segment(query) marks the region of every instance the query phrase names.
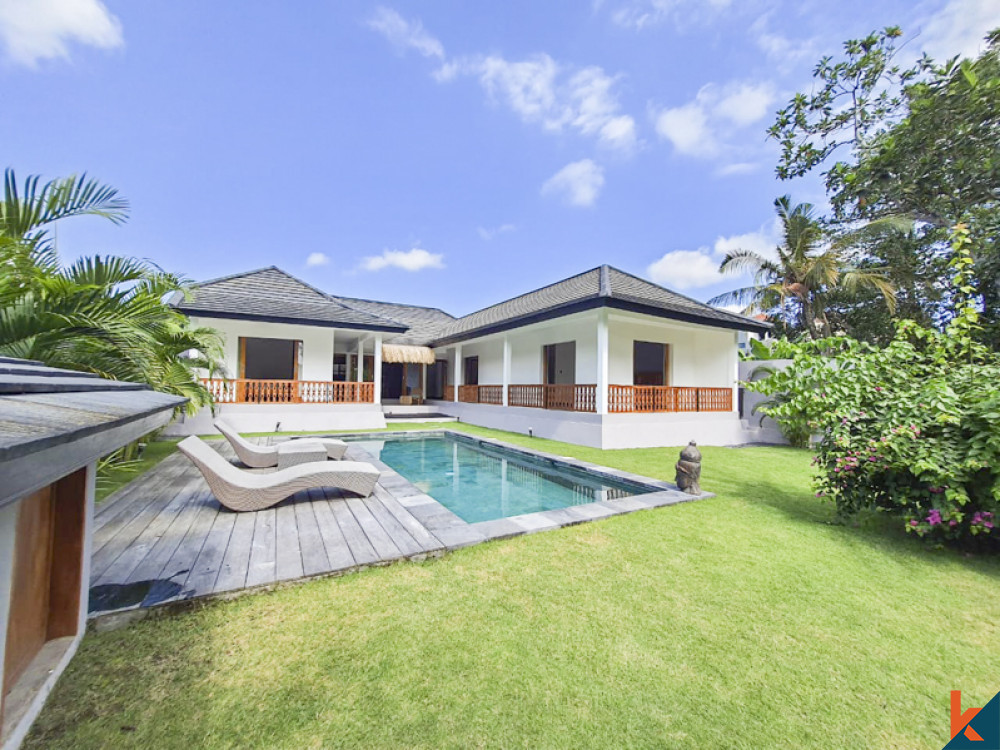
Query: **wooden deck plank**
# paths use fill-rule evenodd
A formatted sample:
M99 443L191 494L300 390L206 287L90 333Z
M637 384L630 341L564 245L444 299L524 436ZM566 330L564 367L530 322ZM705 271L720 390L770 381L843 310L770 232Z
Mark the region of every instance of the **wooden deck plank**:
M205 541L220 510L218 502L208 491L198 497L191 507L192 520L183 538L167 561L158 577L172 579L178 582L185 580L191 574ZM185 589L180 596L188 596L189 592Z
M359 524L344 499L333 499L328 501L332 512L343 535L356 564L361 565L367 565L376 562L380 557Z
M234 512L220 510L215 516L212 526L184 585L185 589L190 591L192 596L204 595L213 591L221 569L226 550L230 540L237 516Z
M215 592L240 589L246 585L255 527L254 513L239 513L236 517L233 530L222 563L220 571L213 590Z
M204 503L210 500L211 495L207 487L200 487L190 498L183 512L177 515L146 556L126 578L126 583L155 579L161 575L167 563L183 540L197 514L197 509Z
M343 502L338 498L330 500L322 489L314 489L309 492L311 498L319 532L326 551L330 566L330 570L340 570L355 565L355 561L349 546L339 525L330 504L332 502Z
M297 494L276 507L276 581L298 578L303 576L303 567L297 525L293 503L299 500L299 495Z
M131 545L135 542L158 516L177 503L179 498L184 497L187 489L196 487L201 477L192 477L183 473L149 494L153 499L144 505L141 510L126 521L124 515L120 517L120 523L116 520L101 530L108 533L108 537L100 543L95 539L92 549L91 568L91 581L99 578L112 563Z
M376 487L375 495L387 509L425 551L434 551L443 549L445 545L438 539L389 493L380 487Z
M406 556L414 555L425 551L421 545L415 541L405 528L385 507L380 499L373 495L362 499L362 501L374 517L399 549L402 554Z
M248 587L274 583L276 579L276 512L274 507L253 513L254 519L254 530L246 581Z
M129 505L129 501L133 500L144 492L183 471L188 460L181 455L175 454L164 459L153 469L137 477L102 501L95 506L93 527L95 532L119 514L126 511Z
M91 579L98 585L108 583L123 583L152 551L177 517L184 511L203 485L199 478L194 478L177 493L173 501L157 513L141 533L123 549L99 576L96 567L96 559L92 562ZM113 540L100 551L105 553L117 540Z
M173 496L173 492L190 478L184 467L180 466L171 471L149 478L148 482L139 486L130 501L125 502L113 516L106 518L100 528L95 528L92 538L92 548L95 552L99 550L138 515L148 508L153 507L156 502L168 502Z
M308 492L300 493L299 501L293 504L298 532L303 571L306 576L316 575L330 570L330 564L318 526L313 508L313 503Z
M366 536L381 559L393 559L398 557L402 554L399 548L393 541L391 537L379 523L365 504L360 498L352 496L345 501Z

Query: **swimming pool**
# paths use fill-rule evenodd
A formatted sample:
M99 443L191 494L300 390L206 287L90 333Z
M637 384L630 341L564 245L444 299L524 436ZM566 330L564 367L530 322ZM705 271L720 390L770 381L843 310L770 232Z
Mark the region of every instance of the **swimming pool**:
M382 439L363 439L351 441L393 469L410 482L469 523L486 521L653 492L658 488L633 482L611 478L474 440L450 435L433 435Z

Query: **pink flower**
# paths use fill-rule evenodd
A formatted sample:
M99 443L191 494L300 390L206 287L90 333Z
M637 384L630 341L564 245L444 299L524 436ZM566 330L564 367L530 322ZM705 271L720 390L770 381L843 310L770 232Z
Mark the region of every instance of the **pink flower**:
M949 521L949 526L952 527L953 527L957 525L957 521L953 519Z
M912 520L908 523L911 527L915 527L918 526L918 521L916 520Z

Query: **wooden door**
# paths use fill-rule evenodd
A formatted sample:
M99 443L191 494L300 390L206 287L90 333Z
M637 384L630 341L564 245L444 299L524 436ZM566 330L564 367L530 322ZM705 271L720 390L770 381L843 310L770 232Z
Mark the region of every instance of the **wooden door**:
M53 489L49 486L20 501L16 525L10 608L5 653L3 691L7 693L47 640L49 612L50 578L52 565Z

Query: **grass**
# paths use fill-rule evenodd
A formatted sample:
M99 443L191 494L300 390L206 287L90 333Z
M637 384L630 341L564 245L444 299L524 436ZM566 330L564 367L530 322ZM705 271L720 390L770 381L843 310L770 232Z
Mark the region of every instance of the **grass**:
M786 448L704 449L703 485L719 497L461 550L439 560L381 568L204 606L182 615L145 621L120 631L88 635L26 743L26 747L288 748L649 747L939 748L947 741L949 690L962 688L964 704L983 705L999 688L996 669L1000 640L1000 562L925 547L873 520L857 527L831 525L831 508L809 491L809 453ZM672 478L676 449L601 451L461 425L461 429L662 478Z
M102 472L98 479L95 495L96 502L100 503L113 493L153 467L175 451L179 439L165 438L150 441L139 459L124 466L112 467Z

